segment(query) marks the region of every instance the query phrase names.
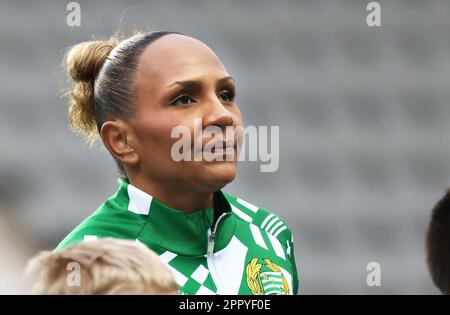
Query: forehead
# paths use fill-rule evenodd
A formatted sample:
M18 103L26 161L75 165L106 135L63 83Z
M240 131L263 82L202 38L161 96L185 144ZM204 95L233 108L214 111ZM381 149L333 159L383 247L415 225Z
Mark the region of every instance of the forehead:
M179 80L186 80L204 76L211 76L222 77L228 75L227 71L213 51L205 44L198 40L188 36L177 34L169 34L155 41L148 46L140 57L138 69L138 80L152 81L152 85L162 86L162 84L166 85Z

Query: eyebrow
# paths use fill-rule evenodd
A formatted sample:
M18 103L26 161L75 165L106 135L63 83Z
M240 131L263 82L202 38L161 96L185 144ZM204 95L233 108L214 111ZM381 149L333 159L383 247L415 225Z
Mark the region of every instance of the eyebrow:
M202 85L200 81L194 80L187 80L185 81L176 81L170 84L169 87L171 87L175 85L179 85L185 88L197 88L201 86ZM217 81L217 85L220 85L226 83L226 82L231 81L235 82L235 81L231 76L227 76L222 78Z

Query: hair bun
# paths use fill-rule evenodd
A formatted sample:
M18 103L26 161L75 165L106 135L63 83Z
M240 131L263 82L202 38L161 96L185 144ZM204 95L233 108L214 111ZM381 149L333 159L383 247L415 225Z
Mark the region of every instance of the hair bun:
M117 39L113 38L107 41L90 41L77 44L71 48L66 57L66 68L69 76L76 82L93 82L100 70L104 62L111 51L118 43Z
M66 94L69 98L68 118L72 129L85 135L91 146L98 137L95 115L94 104L94 82L103 64L111 50L118 44L118 40L114 37L106 41L91 41L80 43L72 47L66 56L65 63L66 71L74 83L72 87Z

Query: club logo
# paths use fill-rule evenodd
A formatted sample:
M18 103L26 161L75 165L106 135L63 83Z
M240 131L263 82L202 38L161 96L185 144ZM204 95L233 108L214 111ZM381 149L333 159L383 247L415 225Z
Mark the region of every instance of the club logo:
M287 282L282 272L280 267L268 259L262 259L264 263L260 262L260 258L253 258L250 262L246 267L247 283L251 292L255 295L289 295L289 287Z

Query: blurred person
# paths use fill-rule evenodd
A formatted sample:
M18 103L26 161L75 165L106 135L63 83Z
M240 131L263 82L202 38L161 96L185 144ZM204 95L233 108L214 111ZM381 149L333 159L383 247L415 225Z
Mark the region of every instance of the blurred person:
M0 295L25 294L30 294L29 284L23 276L23 270L25 267L28 259L39 245L35 242L36 239L15 215L11 211L14 207L0 201L0 252L2 253L0 263Z
M65 294L90 295L133 294L151 295L177 294L178 287L171 273L166 266L162 263L157 255L142 245L132 241L109 238L79 243L58 251L43 251L30 260L25 273L30 277L36 277L33 287L33 291L38 294L60 295Z
M432 208L431 219L428 228L426 240L426 253L428 266L433 282L443 294L448 295L450 294L450 190L448 190L442 199Z
M74 85L69 92L69 118L71 126L75 131L82 133L91 144L100 139L117 164L121 175L117 192L76 228L58 245L58 250L87 239L110 237L138 240L157 253L173 272L183 294L298 294L298 281L293 249L293 236L285 222L270 212L220 190L235 178L237 165L238 136L235 132L220 139L212 154L217 157L231 156L232 159L216 159L212 161L175 161L171 151L177 139L171 136L177 126L187 126L190 136L189 153L196 153L195 141L200 140L200 149L204 149L210 138L202 133L196 139L195 120L200 119L200 132L209 127L216 127L223 132L228 127L242 127L243 119L235 101L236 83L214 52L204 42L176 32L153 32L137 34L121 41L114 37L108 40L83 42L72 47L66 57L65 67Z

